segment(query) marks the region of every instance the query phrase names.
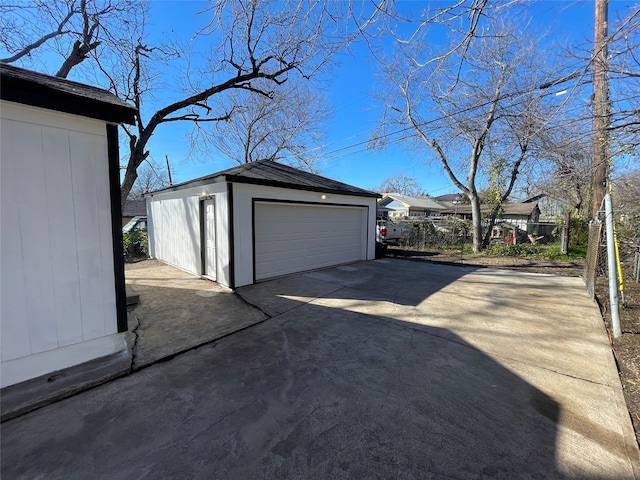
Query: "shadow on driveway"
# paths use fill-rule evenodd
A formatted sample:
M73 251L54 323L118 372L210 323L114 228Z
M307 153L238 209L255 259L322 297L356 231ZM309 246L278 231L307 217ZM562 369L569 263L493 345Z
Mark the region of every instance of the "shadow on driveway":
M544 322L521 320L519 335L498 335L504 323L484 324L483 310L492 302L490 293L472 294L493 284L502 314L513 306L502 289L515 278L496 275L477 277L472 269L446 269L400 261L391 263L369 262L279 279L237 290L240 295L272 318L173 359L2 424L2 478L119 478L332 479L350 478L439 479L443 478L634 479L629 452L617 425L622 417L606 412L609 390L621 387L598 381L598 368L587 380L551 370L544 357L539 365L532 365L520 351L531 333L546 339ZM600 439L579 426L566 421L583 418L608 435ZM588 394L593 390L591 409L578 410L570 396ZM535 290L533 278L527 287L546 303L554 288ZM601 360L598 340L587 339L595 345L586 353L594 363ZM476 332L462 334L468 325L474 324ZM385 286L382 276L400 283ZM457 309L468 317L457 322Z

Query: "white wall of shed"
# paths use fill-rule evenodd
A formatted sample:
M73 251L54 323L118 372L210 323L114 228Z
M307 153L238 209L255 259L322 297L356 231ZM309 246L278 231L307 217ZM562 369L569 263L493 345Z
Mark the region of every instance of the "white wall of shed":
M316 204L332 204L368 206L368 231L363 231L363 242L366 246L365 259L371 261L375 256L376 198L359 197L347 195L325 194L323 199L323 193L274 187L234 183L233 188L234 236L235 262L235 283L236 287L252 284L254 275L253 258L253 231L252 204L254 199L261 199L280 200L298 202L310 202Z
M217 230L216 245L216 278L218 283L228 286L230 282L229 266L228 209L226 183L218 183L200 187L195 187L181 190L156 193L146 199L149 225L149 251L151 257L198 276L202 275L200 203L203 198L214 195Z
M2 384L29 379L16 375L5 376L5 362L19 363L17 359L28 357L59 349L74 351L70 346L117 334L117 325L106 126L104 122L3 101L1 107L0 163L1 167L1 287L1 329L0 356L3 367ZM90 358L72 355L67 360L70 365L80 363ZM91 358L99 358L112 348L98 349ZM57 365L42 365L45 370L57 369ZM26 368L23 376L31 375Z
M78 343L71 344L66 346L2 362L0 380L0 388L12 385L60 370L71 367L99 358L119 353L123 355L130 355L126 350L125 333L118 333L101 337Z

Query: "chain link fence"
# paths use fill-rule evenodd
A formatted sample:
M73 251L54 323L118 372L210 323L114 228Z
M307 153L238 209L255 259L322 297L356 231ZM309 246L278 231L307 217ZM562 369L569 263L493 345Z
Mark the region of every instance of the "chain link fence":
M459 249L465 244L471 244L471 229L472 225L470 220L452 216L445 216L441 217L425 217L396 220L394 224L402 228L402 238L400 246L420 251L433 250ZM489 245L539 244L543 245L558 242L562 234L562 225L553 222L521 223L498 222L492 227L489 237ZM487 234L488 224L483 224L483 236Z
M616 210L614 214L614 223L616 258L616 269L621 302L624 304L624 286L627 281L640 282L640 210L632 210L626 211ZM607 237L605 233L605 219L604 212L599 212L598 217L590 222L588 246L583 276L588 292L592 298L597 297L601 299L607 297L608 281Z

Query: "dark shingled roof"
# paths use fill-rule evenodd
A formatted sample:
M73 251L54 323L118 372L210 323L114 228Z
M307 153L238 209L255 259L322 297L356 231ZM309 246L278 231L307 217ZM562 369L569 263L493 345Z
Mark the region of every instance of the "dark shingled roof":
M501 215L515 215L530 216L538 206L537 203L507 203L502 206L502 211ZM471 205L459 205L456 209L450 208L441 212L444 214L453 214L455 213L463 215L471 215ZM481 205L481 213L491 213L492 207L488 205Z
M135 123L135 116L136 108L106 90L65 79L27 70L0 62L0 76L1 82L0 97L4 100L97 119L113 123Z
M146 200L126 200L124 206L122 213L122 216L124 217L147 216L146 205Z
M300 190L378 198L379 194L314 174L269 160L262 160L241 165L213 174L182 183L150 193L178 190L220 182L229 182L287 188Z

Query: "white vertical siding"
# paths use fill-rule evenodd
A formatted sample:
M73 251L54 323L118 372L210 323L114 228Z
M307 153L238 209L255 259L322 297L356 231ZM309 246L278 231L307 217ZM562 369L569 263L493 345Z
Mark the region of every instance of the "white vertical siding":
M375 232L376 198L332 195L322 200L321 193L290 189L235 183L233 187L233 229L231 243L229 239L232 226L229 216L229 195L225 182L178 190L154 193L147 198L147 210L149 218L149 249L152 257L196 275L202 275L200 223L199 212L201 198L215 194L217 233L217 282L228 287L231 282L231 268L230 261L233 249L235 261L234 270L236 287L253 283L253 240L252 201L256 198L304 202L361 206L369 207L362 210L362 224L368 226L362 229L362 258L375 259Z
M105 352L94 340L117 333L117 322L113 262L106 128L103 122L2 102L1 149L1 202L2 206L1 253L1 358L3 362L91 340L96 352ZM112 350L113 338L105 344Z
M188 197L160 199L149 202L148 211L153 231L153 236L151 253L153 257L191 273L195 275L201 275L201 256L200 251L201 247L199 209L199 199L196 195Z
M218 283L228 286L230 282L230 273L229 266L230 248L228 238L228 205L225 182L204 187L157 193L147 199L147 208L149 224L149 246L150 256L195 275L202 275L200 219L200 201L203 196L215 195L215 212L217 228L216 241L216 279Z

